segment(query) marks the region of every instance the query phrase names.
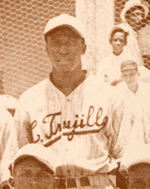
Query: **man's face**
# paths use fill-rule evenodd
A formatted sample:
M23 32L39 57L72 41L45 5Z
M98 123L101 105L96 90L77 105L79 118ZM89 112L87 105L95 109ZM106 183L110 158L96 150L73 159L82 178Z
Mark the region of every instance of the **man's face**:
M81 59L81 55L84 54L84 43L80 36L75 32L69 28L64 26L65 27L60 27L51 32L47 37L47 50L49 57L50 57L53 68L54 68L59 72L71 72L77 68L79 65L80 67Z
M131 170L129 173L129 189L150 189L150 165L146 164L148 165L144 164L146 165L138 166L136 166L138 167L133 169L135 170Z
M54 187L54 179L52 173L40 163L35 159L31 158L28 158L21 161L16 164L14 171L14 189L53 189Z
M141 25L142 21L144 18L144 10L136 8L132 8L130 11L130 12L127 17L127 21L129 24L130 25L134 28L139 27L141 27L138 25Z
M124 81L128 84L133 84L137 83L138 78L138 74L139 75L137 70L135 69L128 69L130 70L126 70L122 72L122 77Z
M125 38L125 34L122 32L118 32L114 33L114 34L111 41L112 46L113 50L113 53L117 55L121 54L121 52L122 52L125 45L125 41L126 43Z

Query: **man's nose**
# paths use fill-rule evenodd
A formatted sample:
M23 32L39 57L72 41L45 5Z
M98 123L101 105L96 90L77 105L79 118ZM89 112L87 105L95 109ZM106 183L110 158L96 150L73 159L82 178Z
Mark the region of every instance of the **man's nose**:
M68 51L68 47L65 45L61 45L61 47L59 51L61 54L66 54Z
M120 40L117 40L116 43L118 45L120 45Z
M143 20L142 19L142 16L141 15L137 15L138 22L139 21Z

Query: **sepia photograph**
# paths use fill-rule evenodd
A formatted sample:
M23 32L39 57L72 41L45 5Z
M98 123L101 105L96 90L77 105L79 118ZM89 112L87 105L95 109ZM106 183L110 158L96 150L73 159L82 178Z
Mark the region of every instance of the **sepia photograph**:
M0 189L150 189L150 0L0 0Z

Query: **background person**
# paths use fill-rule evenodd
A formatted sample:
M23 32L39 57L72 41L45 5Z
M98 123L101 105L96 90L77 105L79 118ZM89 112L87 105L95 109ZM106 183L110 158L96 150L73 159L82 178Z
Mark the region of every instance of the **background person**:
M107 57L102 60L102 63L101 61L97 70L97 77L99 81L105 81L103 82L113 85L111 86L115 86L119 83L123 81L122 80L120 68L122 62L128 59L132 59L136 61L135 59L125 48L128 43L128 33L120 27L117 26L113 28L111 33L110 34L110 43L112 46L112 53ZM140 73L140 81L144 81L145 82L150 83L150 71L142 65L141 64L138 68L138 69ZM139 62L135 62L138 64L139 64Z
M7 145L8 145L10 137L11 137L12 135L13 139L15 139L13 143L14 143L15 148L17 148L17 143L15 142L16 140L15 130L13 130L13 118L11 114L3 107L1 107L0 110L0 181L1 181L3 173L3 161L2 161L5 151ZM11 150L11 144L9 149L11 154L9 157L11 158L13 153Z
M112 47L112 53L101 61L97 69L97 76L99 80L104 80L104 82L114 85L121 81L121 77L120 66L122 61L129 57L129 52L128 54L126 50L124 50L124 46L126 46L128 33L124 31L121 27L114 27L111 32L109 41Z
M122 22L119 26L123 28L124 28L125 31L129 33L127 48L128 50L135 59L137 63L138 62L139 62L141 66L143 63L142 55L142 51L139 44L138 36L138 32L142 27L143 20L147 18L149 10L148 7L139 0L130 0L128 1L127 1L121 13L121 17L123 24Z

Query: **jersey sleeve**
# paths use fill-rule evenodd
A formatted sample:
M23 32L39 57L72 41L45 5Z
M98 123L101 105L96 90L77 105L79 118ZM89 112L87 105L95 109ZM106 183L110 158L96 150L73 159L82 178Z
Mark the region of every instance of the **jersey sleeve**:
M111 104L109 108L109 115L111 123L110 124L109 131L110 129L109 134L109 152L113 158L116 158L115 154L114 156L114 151L115 145L117 141L121 125L122 125L123 116L124 112L124 106L122 100L118 95L116 91L114 90L112 93Z
M32 138L32 132L29 113L27 110L27 105L25 100L24 102L21 98L18 102L18 106L17 106L14 118L14 123L16 131L17 136L17 140L19 148L20 148L26 144L31 143L33 141Z

